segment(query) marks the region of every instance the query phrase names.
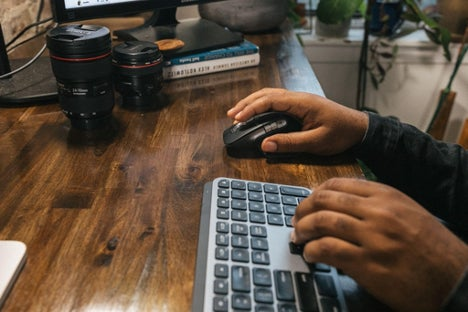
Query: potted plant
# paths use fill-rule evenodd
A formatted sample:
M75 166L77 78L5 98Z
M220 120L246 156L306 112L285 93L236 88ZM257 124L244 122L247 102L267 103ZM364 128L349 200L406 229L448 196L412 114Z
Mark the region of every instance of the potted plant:
M364 10L365 6L364 0L320 0L317 6L316 13L316 21L315 25L316 29L316 33L318 36L329 37L346 37L348 33L351 22L351 19L358 9Z

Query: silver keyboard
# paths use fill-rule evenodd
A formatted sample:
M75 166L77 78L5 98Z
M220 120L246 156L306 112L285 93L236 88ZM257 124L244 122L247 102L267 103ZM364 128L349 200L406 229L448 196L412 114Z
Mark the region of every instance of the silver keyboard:
M324 264L307 264L302 257L302 247L290 243L291 219L299 202L311 193L309 189L295 186L225 178L218 178L205 185L201 213L196 272L193 294L193 302L192 311L222 312L227 311L279 311L283 312L296 311L347 311L344 295L339 283L337 269Z

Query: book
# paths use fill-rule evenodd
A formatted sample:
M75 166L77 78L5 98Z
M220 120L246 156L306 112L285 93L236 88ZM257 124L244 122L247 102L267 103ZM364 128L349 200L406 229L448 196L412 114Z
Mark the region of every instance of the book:
M168 80L176 79L218 72L255 66L260 63L260 55L258 51L257 53L248 54L237 56L221 58L176 65L166 66L163 67L163 79Z
M206 61L216 59L231 57L240 56L242 55L259 53L259 47L251 42L244 39L244 41L238 45L217 49L201 52L194 54L176 57L171 58L164 61L164 66L169 66L185 64Z

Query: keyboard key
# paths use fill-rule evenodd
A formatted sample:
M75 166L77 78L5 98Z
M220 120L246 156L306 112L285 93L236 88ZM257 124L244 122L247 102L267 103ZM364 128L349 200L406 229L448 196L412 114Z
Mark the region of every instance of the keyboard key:
M281 215L269 215L267 216L268 224L274 225L278 225L280 226L284 225L283 218Z
M273 306L259 305L258 304L255 308L255 312L275 312L275 310Z
M268 203L273 203L280 204L280 197L278 195L272 194L266 194L265 197L265 201Z
M218 187L223 188L229 188L229 180L227 179L223 179L218 182Z
M219 279L216 279L214 282L214 292L219 295L227 295L229 290L228 287L228 281L224 279L223 280Z
M298 204L296 197L288 196L282 196L282 203L285 205L292 205L294 206Z
M226 198L218 198L217 201L217 206L220 208L229 208L229 200Z
M295 212L297 206L284 205L283 207L283 211L285 215L288 215L292 216L296 213Z
M330 298L324 297L320 300L322 306L322 310L325 312L338 312L342 311L340 304L338 300L334 298Z
M232 209L243 210L247 210L247 202L244 200L232 200L231 203L231 207Z
M262 185L261 183L257 183L251 182L252 183L248 183L248 190L250 191L254 191L261 192L262 190Z
M229 195L230 193L228 189L218 189L218 197L227 198L229 198Z
M248 228L247 224L235 223L234 222L231 226L231 233L233 234L248 235Z
M272 286L272 284L271 273L269 269L263 268L254 268L252 272L253 276L253 283L257 286Z
M260 303L274 303L274 299L272 290L268 288L255 288L254 291L254 298L255 302Z
M254 237L252 238L251 239L251 245L252 249L256 250L260 250L267 251L269 247L268 246L268 240L261 238Z
M227 222L223 222L219 221L216 225L216 231L219 233L228 233L229 231L229 224Z
M335 297L338 295L337 294L335 286L333 279L330 275L322 274L314 274L314 278L317 284L317 286L319 294L330 297Z
M217 247L215 250L215 258L219 260L228 260L229 258L229 253L228 248L222 247Z
M244 181L233 180L231 184L232 189L246 190L244 189L246 189L246 185Z
M247 221L248 216L246 212L244 211L231 211L231 219L234 221Z
M250 292L251 289L250 284L250 271L248 267L242 266L232 266L231 271L231 279L232 277L231 287L232 291L246 292Z
M264 212L265 210L264 205L263 203L255 202L249 202L249 210L255 212Z
M251 300L250 296L243 294L233 294L232 297L232 307L233 309L246 310L251 310L252 307Z
M329 265L322 263L315 263L314 265L314 269L318 271L326 272L330 272L331 271L331 267Z
M220 219L228 220L229 218L229 210L227 209L217 209L217 218Z
M250 261L249 256L249 251L244 249L232 249L231 254L232 261L240 262L244 262L246 263Z
M273 193L277 194L279 191L278 187L277 185L269 184L265 184L264 187L264 191L267 193Z
M250 235L257 237L267 237L267 231L266 227L262 226L261 226L254 225L250 226Z
M253 251L252 254L252 262L255 264L261 264L266 265L270 264L270 258L268 253L267 252L259 251Z
M295 301L295 298L292 278L291 274L292 273L288 271L284 271L278 270L274 272L275 287L276 291L276 296L278 300L287 301Z
M227 312L229 308L228 303L228 299L225 297L214 297L213 302L213 308L215 312Z
M216 237L216 245L219 246L228 246L229 244L229 236L225 234L217 234Z
M297 311L296 306L292 304L282 303L280 304L278 304L278 312L295 312Z
M263 194L260 192L249 192L248 199L251 201L263 202Z
M266 218L264 214L262 213L251 212L249 215L249 219L251 223L255 223L264 224L266 223Z
M243 199L243 200L247 199L247 195L245 191L237 190L232 190L231 194L231 198L236 199Z
M266 210L268 213L275 214L282 214L282 209L280 205L278 204L267 204L266 206Z
M215 267L215 277L222 278L227 278L229 273L229 269L228 265L224 264L216 264Z
M306 273L296 272L295 277L296 284L298 291L299 300L301 311L319 311L318 303L315 294L315 289L313 277L310 273Z
M305 189L293 187L283 186L280 187L281 194L286 195L291 195L295 196L306 197L310 195L311 193L310 191Z
M303 254L304 246L303 244L294 244L293 242L289 242L289 247L291 255L292 254L301 255Z
M235 235L234 234L231 238L231 243L232 247L243 248L248 248L249 246L249 240L247 236Z

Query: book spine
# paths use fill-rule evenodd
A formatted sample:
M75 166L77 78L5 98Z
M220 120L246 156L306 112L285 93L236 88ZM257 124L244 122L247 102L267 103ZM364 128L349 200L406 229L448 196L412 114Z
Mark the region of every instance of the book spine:
M178 57L164 61L164 66L169 66L185 64L205 61L224 58L240 56L243 55L259 53L259 49L258 46L252 44L248 45L244 45L204 52L198 54Z
M212 73L254 66L258 65L260 61L260 53L253 53L255 54L250 54L226 58L205 61L193 63L163 67L163 77L165 80L169 80Z

